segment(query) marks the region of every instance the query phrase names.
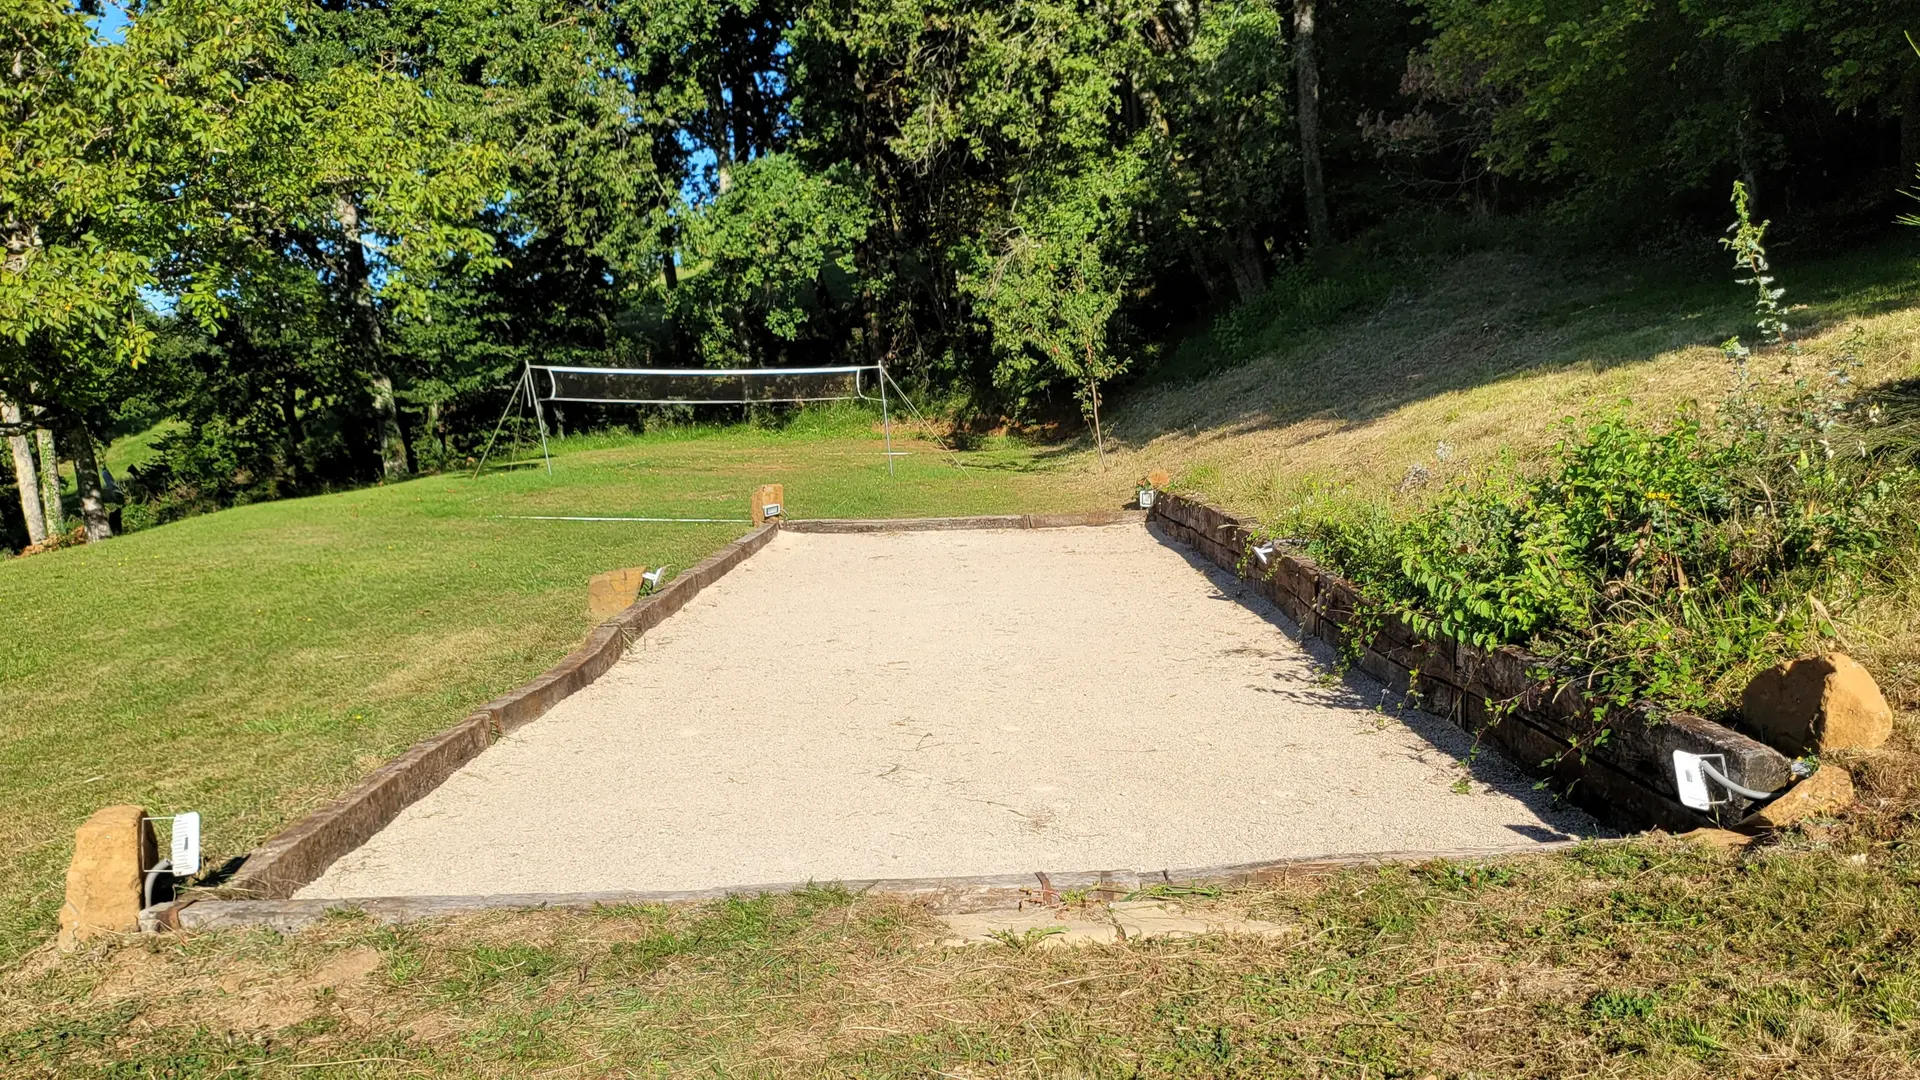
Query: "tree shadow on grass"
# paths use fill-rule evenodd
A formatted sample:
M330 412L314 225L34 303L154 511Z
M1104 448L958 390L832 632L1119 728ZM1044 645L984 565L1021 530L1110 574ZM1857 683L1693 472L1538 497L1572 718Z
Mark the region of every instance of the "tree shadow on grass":
M1636 365L1688 346L1715 345L1738 333L1752 334L1751 295L1720 262L1576 264L1524 254L1494 251L1471 254L1423 272L1417 285L1400 288L1369 313L1285 338L1258 355L1213 368L1199 380L1156 380L1151 374L1116 394L1124 400L1112 413L1111 434L1120 445L1136 448L1170 432L1226 437L1319 422L1321 435L1351 430L1438 395L1575 368L1595 373ZM1916 237L1900 235L1870 249L1777 270L1790 300L1808 306L1793 317L1800 327L1829 326L1846 320L1920 305L1920 261L1915 260Z

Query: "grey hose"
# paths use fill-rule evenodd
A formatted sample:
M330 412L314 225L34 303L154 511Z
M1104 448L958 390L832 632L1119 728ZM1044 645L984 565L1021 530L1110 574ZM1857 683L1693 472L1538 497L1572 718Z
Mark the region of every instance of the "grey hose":
M1736 783L1721 773L1708 762L1702 760L1700 767L1704 775L1714 780L1735 794L1754 800L1767 800L1772 798L1778 793L1751 789Z

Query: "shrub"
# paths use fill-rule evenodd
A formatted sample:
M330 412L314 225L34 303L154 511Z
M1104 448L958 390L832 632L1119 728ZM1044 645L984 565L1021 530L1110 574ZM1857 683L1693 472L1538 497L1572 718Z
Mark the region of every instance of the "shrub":
M1426 504L1403 508L1303 506L1287 524L1317 558L1355 581L1371 605L1397 614L1422 633L1445 634L1485 647L1520 644L1550 659L1560 674L1585 678L1602 701L1622 706L1642 702L1715 714L1728 712L1741 684L1755 669L1812 647L1831 627L1838 600L1879 584L1888 548L1913 541L1915 474L1904 455L1877 452L1847 419L1848 403L1805 392L1774 408L1736 398L1710 424L1689 407L1660 427L1632 421L1619 409L1566 433L1533 476L1508 464L1454 485Z

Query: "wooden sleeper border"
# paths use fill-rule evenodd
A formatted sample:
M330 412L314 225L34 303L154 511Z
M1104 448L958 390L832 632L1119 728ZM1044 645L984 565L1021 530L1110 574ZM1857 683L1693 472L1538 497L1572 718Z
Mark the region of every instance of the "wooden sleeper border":
M1517 850L1509 848L1387 852L1341 856L1308 857L1214 867L1147 872L1127 870L901 879L847 880L832 883L854 894L881 893L915 899L938 913L958 913L1006 909L1031 904L1058 904L1067 892L1079 892L1096 901L1120 900L1160 885L1223 886L1315 877L1352 869L1394 864L1487 861L1565 851L1585 841L1563 839ZM208 931L255 927L293 933L338 911L354 911L385 925L503 910L574 910L635 905L705 903L733 896L792 892L811 887L816 883L788 882L697 890L503 894L291 900L243 900L174 905L143 912L142 930Z
M853 533L877 533L897 531L947 531L1013 529L1037 529L1143 523L1148 519L1148 512L1139 510L1115 510L1059 514L1043 514L901 519L828 519L798 520L786 523L783 527L791 532L840 534Z
M361 845L498 738L531 722L608 671L634 642L768 542L779 528L805 533L1034 529L1147 523L1255 587L1312 634L1337 642L1358 601L1352 586L1295 555L1278 558L1269 574L1248 577L1244 565L1252 531L1243 523L1189 498L1162 493L1152 510L880 520L830 519L767 522L594 629L583 644L542 675L485 705L449 729L423 740L372 773L345 796L301 819L252 851L236 875L210 896L193 896L143 912L143 930L204 930L251 927L293 931L337 910L357 910L387 923L502 909L582 908L623 904L703 902L735 894L792 891L810 883L734 886L703 890L295 900L292 895L338 859ZM1395 852L1310 858L1160 872L1123 871L840 882L852 892L880 891L918 897L936 910L959 912L1056 901L1062 891L1080 889L1099 899L1115 899L1161 883L1241 884L1383 864L1510 857L1564 849L1575 842L1566 840L1525 849ZM1529 669L1524 655L1509 649L1490 654L1452 643L1418 642L1400 626L1373 642L1359 666L1392 685L1423 692L1423 706L1489 737L1525 763L1554 753L1559 730L1577 728L1578 704L1526 700L1521 722L1484 725L1487 699L1513 688ZM1654 768L1666 744L1727 754L1732 778L1765 787L1784 784L1786 760L1771 749L1697 717L1675 717L1658 726L1658 738L1580 766L1575 798L1617 820L1670 828L1695 826L1705 820L1661 792Z
M1682 831L1719 824L1714 818L1679 803L1673 773L1673 750L1724 755L1730 778L1751 788L1775 791L1791 783L1790 760L1767 745L1699 716L1626 714L1606 724L1595 720L1595 702L1575 686L1539 681L1534 676L1546 662L1514 647L1485 650L1443 637L1424 638L1390 615L1372 639L1359 648L1357 666L1431 712L1502 748L1516 764L1564 782L1571 799L1618 825ZM1343 647L1360 605L1357 587L1299 554L1276 551L1264 567L1249 553L1255 536L1248 523L1188 497L1163 493L1156 500L1149 520L1154 527L1240 579L1296 621L1304 633ZM1732 820L1744 815L1751 803L1738 798L1723 808Z

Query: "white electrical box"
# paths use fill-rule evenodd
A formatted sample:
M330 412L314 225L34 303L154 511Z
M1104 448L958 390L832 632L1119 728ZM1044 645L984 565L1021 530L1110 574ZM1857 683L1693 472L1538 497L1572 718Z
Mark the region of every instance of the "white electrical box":
M172 822L170 848L171 873L176 877L190 877L199 872L201 859L200 815L196 812L187 812L173 816Z
M1705 811L1726 799L1714 800L1709 781L1702 766L1709 761L1724 774L1725 767L1723 755L1703 755L1675 750L1673 754L1677 791L1682 804L1693 809Z

